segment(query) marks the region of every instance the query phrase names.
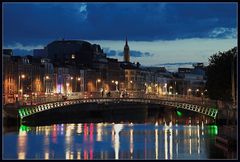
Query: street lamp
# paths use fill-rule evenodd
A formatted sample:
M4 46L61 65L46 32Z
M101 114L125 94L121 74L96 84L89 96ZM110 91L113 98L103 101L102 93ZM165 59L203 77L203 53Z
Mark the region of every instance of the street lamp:
M25 77L25 75L23 74L21 75L19 75L19 90L21 98L22 100L23 89L23 85L21 83L21 79L24 79Z
M143 84L145 85L145 94L147 94L147 83Z
M171 89L174 87L170 86L169 89L169 94L172 94Z
M188 95L190 99L190 94L192 90L189 88L188 91Z
M44 79L45 89L45 93L47 93L47 87L46 82L49 78L50 80L49 76L45 76Z
M71 83L72 92L76 91L75 90L74 87L75 89L75 86L73 82L74 77L71 76L70 78L71 80L70 85Z
M97 79L96 82L96 92L97 90L97 83L101 82L101 79Z
M118 90L117 85L118 87L118 81L115 81L116 89L117 92Z
M81 91L81 78L79 76L77 79L78 82L79 80L80 84L79 93Z
M203 97L204 93L202 92L201 92L202 104L203 102Z
M133 90L133 84L132 86L133 82L132 80L130 81L131 87L132 92Z

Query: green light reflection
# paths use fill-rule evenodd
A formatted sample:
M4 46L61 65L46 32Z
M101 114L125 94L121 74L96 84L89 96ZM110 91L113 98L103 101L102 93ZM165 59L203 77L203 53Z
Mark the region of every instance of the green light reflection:
M19 131L23 132L27 132L30 131L30 127L23 125L21 125L19 129Z

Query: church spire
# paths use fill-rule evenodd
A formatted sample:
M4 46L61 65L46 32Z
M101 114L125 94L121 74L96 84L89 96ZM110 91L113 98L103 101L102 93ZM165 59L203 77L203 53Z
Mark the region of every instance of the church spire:
M125 46L128 46L127 35L126 37L126 41Z
M130 52L127 39L127 35L126 38L126 42L124 48L124 62L130 62L130 53L129 50Z

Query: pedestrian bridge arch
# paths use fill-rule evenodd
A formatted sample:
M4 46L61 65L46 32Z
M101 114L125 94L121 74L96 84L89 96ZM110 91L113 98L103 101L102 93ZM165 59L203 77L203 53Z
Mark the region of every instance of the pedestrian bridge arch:
M19 108L18 112L21 119L32 115L38 113L42 113L40 112L46 111L57 108L67 108L67 106L86 103L115 103L117 104L121 102L140 103L152 104L156 104L174 107L183 109L199 113L213 118L215 120L218 113L218 109L208 106L197 104L188 103L184 102L159 99L153 99L133 98L90 98L88 99L80 99L64 101L60 101L48 103L32 106L28 106Z

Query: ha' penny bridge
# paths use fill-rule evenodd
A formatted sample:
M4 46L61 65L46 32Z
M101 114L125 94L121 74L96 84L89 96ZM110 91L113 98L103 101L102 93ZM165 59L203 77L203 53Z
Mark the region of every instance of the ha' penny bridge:
M183 98L175 98L171 97L167 98L161 97L146 97L140 96L142 97L119 98L115 97L102 98L98 97L90 98L83 98L73 99L62 101L55 101L46 103L42 103L37 105L31 106L22 106L18 109L18 113L21 120L24 120L24 118L37 114L47 111L56 110L67 109L72 106L75 105L79 105L89 103L89 104L93 103L102 104L110 104L108 103L115 104L127 103L146 104L153 104L161 106L165 106L178 109L183 109L185 110L194 112L216 119L218 112L218 110L214 104L214 102L208 101L210 100L204 102L201 100L194 100ZM81 109L81 106L77 107L77 108Z

